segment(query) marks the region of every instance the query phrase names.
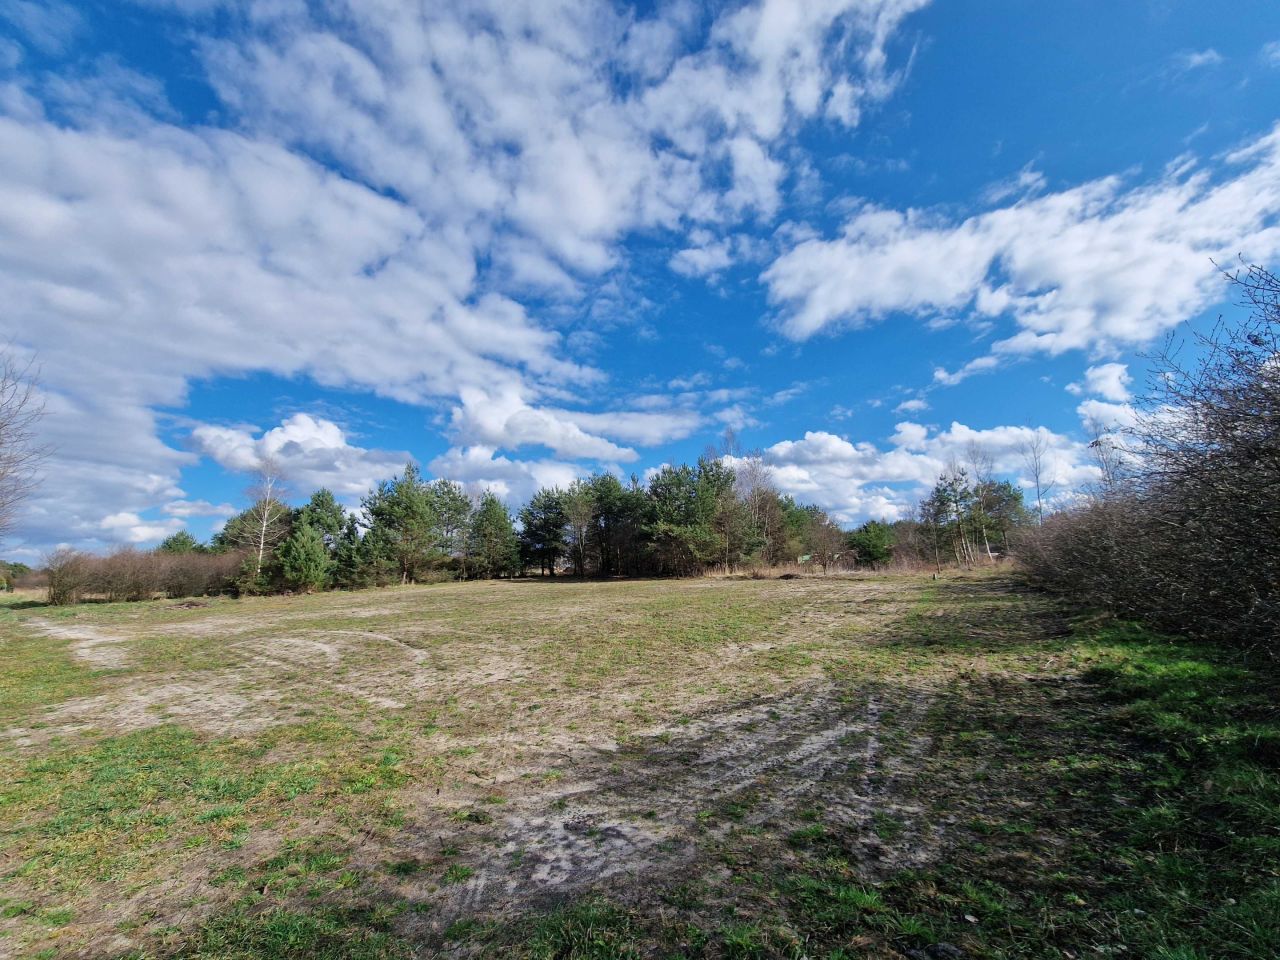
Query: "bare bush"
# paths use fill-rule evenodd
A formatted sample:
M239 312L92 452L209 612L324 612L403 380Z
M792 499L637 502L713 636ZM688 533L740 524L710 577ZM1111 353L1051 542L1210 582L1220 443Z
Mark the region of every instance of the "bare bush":
M245 559L245 555L239 552L174 554L140 551L130 546L99 557L68 549L58 550L48 558L41 574L47 584L49 603L56 605L72 604L89 597L114 602L147 600L162 595L171 598L211 595L232 592Z
M1035 581L1089 603L1151 621L1167 629L1280 655L1280 481L1280 279L1256 266L1233 277L1252 309L1250 320L1237 326L1221 325L1197 340L1196 362L1185 366L1171 344L1157 358L1153 387L1136 426L1124 437L1132 474L1104 486L1087 506L1050 518L1019 547L1020 555Z
M97 558L91 563L86 591L101 596L110 602L152 599L159 591L158 564L151 554L145 554L132 547L125 547L103 557Z
M48 602L52 605L69 605L78 602L85 590L93 558L82 552L67 548L58 548L46 558L44 569L47 580Z
M244 562L243 554L233 552L218 554L194 553L183 554L157 554L159 588L170 598L203 596L231 592Z

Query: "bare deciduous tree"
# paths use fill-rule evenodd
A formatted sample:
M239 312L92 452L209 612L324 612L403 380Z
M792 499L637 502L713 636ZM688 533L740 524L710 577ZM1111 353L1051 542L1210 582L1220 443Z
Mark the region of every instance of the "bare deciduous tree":
M1028 476L1032 483L1035 492L1037 521L1042 524L1044 520L1044 503L1056 485L1048 463L1049 446L1043 434L1036 430L1030 440L1023 443L1020 450Z
M19 361L10 350L0 350L0 539L14 526L18 505L28 496L36 483L39 465L48 453L48 448L37 442L36 426L44 412L44 405L38 391L33 363Z
M286 490L279 464L271 457L264 457L259 466L256 482L246 491L252 505L231 523L225 532L228 540L249 551L254 558L254 578L260 577L267 557L276 544L288 533L288 521L291 511L284 501Z
M1096 419L1090 419L1086 424L1086 429L1092 438L1088 445L1091 456L1101 473L1101 493L1107 495L1114 491L1121 479L1125 454L1116 435Z

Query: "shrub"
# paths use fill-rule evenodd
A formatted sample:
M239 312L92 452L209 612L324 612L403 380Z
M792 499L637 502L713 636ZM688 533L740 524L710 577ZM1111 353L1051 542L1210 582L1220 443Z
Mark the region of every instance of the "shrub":
M1280 304L1280 280L1257 267L1235 277L1254 311L1248 321L1236 327L1219 326L1211 335L1200 338L1197 364L1184 368L1171 348L1160 357L1154 390L1138 422L1124 440L1133 465L1130 478L1111 485L1083 507L1049 518L1040 529L1025 537L1018 552L1034 581L1084 602L1149 621L1168 630L1280 655L1280 496Z
M45 564L45 574L47 579L48 601L51 605L67 605L77 603L84 591L92 558L85 553L68 548L59 548L47 557Z

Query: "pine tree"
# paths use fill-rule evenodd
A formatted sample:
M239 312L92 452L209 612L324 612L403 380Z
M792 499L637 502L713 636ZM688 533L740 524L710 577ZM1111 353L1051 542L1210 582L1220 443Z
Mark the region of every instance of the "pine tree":
M348 516L343 529L335 544L332 580L337 587L345 589L356 589L368 585L372 579L371 572L367 566L359 524L354 516Z
M171 535L162 541L156 548L156 552L171 554L187 554L197 552L203 552L205 548L189 531L183 530Z
M527 562L539 564L542 571L555 575L555 564L566 550L565 531L567 520L564 507L564 492L556 488L539 490L520 513L521 529L519 540L521 558Z
M313 527L323 538L331 553L336 547L337 541L343 532L346 521L346 512L328 488L321 488L313 493L307 503L299 511L295 522Z
M473 575L482 578L513 575L519 564L517 535L510 515L499 499L490 492L486 491L474 513L470 530L470 564Z
M321 534L312 526L305 524L297 524L289 536L276 551L285 580L294 588L307 592L322 588L327 584L332 562Z
M441 537L433 498L427 484L422 481L417 468L409 464L400 478L382 482L362 502L371 527L363 540L370 563L393 565L401 583L415 582L427 570L434 555L438 557Z

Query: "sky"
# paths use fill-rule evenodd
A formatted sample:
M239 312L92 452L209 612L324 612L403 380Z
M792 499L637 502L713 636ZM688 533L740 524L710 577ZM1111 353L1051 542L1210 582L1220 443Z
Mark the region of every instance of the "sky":
M1012 481L1028 484L1020 448L1039 434L1062 497L1096 478L1086 442L1129 418L1163 336L1188 337L1239 309L1221 268L1280 260L1280 4L1239 0L1229 10L1200 1L836 0L613 4L596 0L80 0L0 0L0 343L39 366L50 460L1 554L30 562L61 543L98 551L151 544L182 528L206 538L237 510L263 457L277 459L298 499L325 485L348 504L408 463L519 505L534 489L605 469L625 478L696 457L729 430L770 464L778 487L850 524L905 516L949 460L976 443Z

